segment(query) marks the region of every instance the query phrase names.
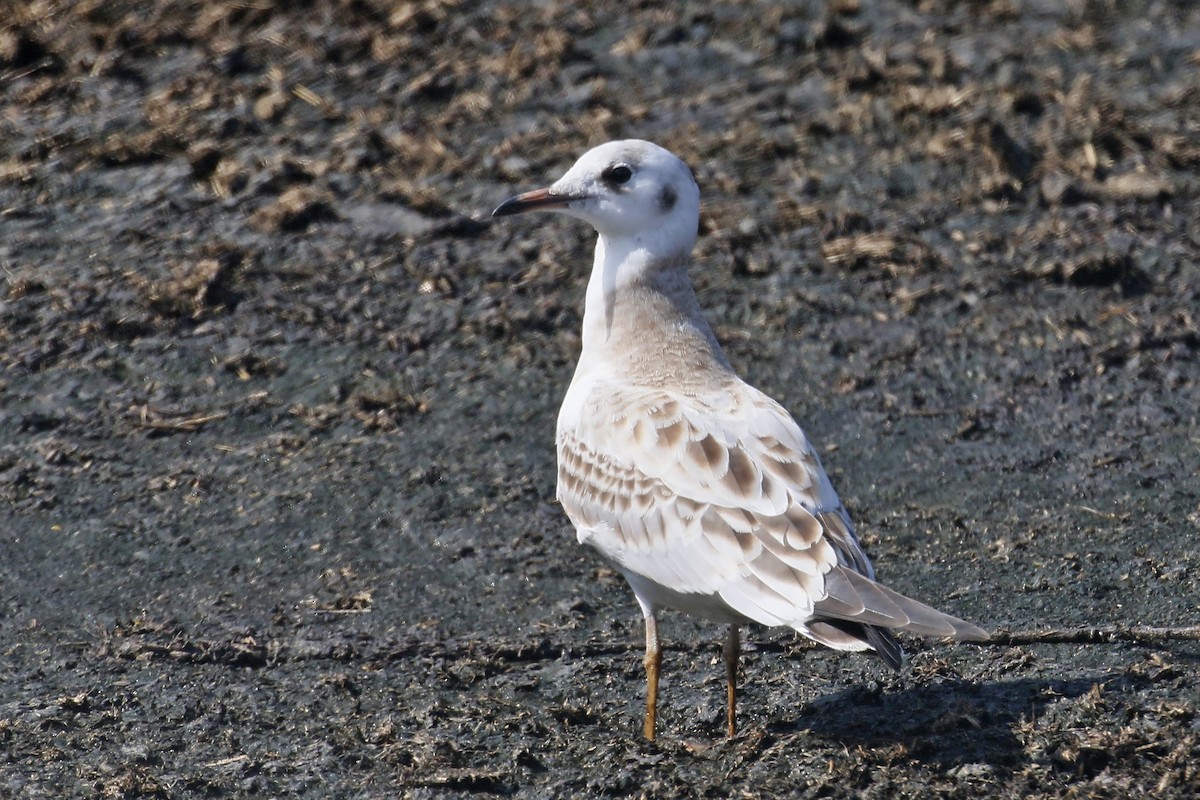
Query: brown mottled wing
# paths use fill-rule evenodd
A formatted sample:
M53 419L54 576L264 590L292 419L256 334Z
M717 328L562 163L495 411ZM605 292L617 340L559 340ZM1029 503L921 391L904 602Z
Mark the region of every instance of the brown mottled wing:
M834 544L817 514L845 515L814 451L790 417L772 401L744 384L704 397L683 397L661 390L640 389L611 383L595 385L574 426L559 427L559 498L583 540L596 547L626 571L680 596L709 597L748 618L769 625L800 624L813 614L815 603L825 596L825 575L839 563L839 551L849 553L851 565L866 564L847 519L835 528L847 540Z
M806 622L822 617L952 636L956 630L949 617L875 584L870 563L860 547L851 523L805 434L778 404L743 383L700 397L606 382L593 386L574 419L559 420L559 499L578 530L580 541L590 543L645 585L665 590L683 610L720 618L723 609L766 625L791 625L803 630Z

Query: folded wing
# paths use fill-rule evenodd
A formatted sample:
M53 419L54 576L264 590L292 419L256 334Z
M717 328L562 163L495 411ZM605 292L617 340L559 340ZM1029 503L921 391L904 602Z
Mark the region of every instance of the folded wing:
M781 406L740 381L705 397L684 396L661 389L632 388L616 383L597 383L573 424L559 425L559 498L581 537L617 563L624 571L680 597L695 597L723 605L739 616L767 625L788 625L827 645L841 649L876 649L893 667L899 664L900 648L886 628L956 638L986 638L984 631L879 585L848 516L804 433Z

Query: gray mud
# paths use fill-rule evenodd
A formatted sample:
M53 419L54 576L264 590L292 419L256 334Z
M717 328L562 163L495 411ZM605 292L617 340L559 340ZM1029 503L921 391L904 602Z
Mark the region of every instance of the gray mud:
M159 1L125 12L113 3L10 3L0 16L0 795L23 798L384 797L1187 797L1200 785L1200 659L1198 563L1200 419L1200 6L1189 2L867 2L639 7L600 3L322 2L303 12L268 3ZM694 280L736 368L794 412L817 444L886 584L1001 633L993 644L959 647L909 640L910 666L895 676L874 659L811 648L788 632L749 630L740 736L724 739L719 627L668 615L659 742L641 741L641 623L630 591L591 552L579 547L554 499L553 419L573 367L592 236L581 224L547 218L488 223L487 212L509 194L549 183L591 144L629 135L661 142L694 166L705 200Z

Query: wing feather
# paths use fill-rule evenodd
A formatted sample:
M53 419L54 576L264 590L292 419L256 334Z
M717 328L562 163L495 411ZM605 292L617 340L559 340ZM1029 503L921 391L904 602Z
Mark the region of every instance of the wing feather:
M717 619L749 619L767 625L786 624L835 647L899 650L873 627L905 629L929 635L969 638L983 631L876 584L872 567L860 545L850 520L804 433L781 406L740 381L704 396L685 395L654 387L633 387L609 379L595 382L575 413L560 418L558 496L581 537L617 563L647 606L670 605ZM821 620L838 622L808 630L804 624Z

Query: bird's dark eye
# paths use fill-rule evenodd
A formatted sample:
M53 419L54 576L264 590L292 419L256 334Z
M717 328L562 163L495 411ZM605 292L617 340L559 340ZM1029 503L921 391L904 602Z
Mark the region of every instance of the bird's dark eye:
M626 183L632 178L633 172L632 168L625 164L618 163L610 166L603 170L601 177L605 182L611 185L621 185Z

